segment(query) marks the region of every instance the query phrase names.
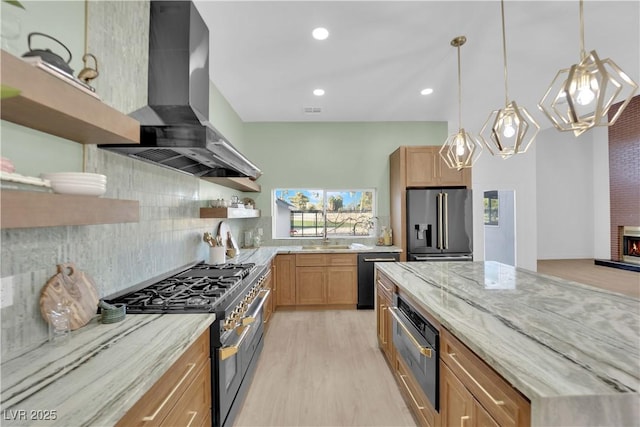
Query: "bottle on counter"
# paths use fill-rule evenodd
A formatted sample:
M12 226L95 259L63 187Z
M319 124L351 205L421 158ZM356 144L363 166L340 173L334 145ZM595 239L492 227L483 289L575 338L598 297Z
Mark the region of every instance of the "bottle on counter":
M392 244L392 229L390 228L384 227L384 238L383 236L385 246L391 246Z

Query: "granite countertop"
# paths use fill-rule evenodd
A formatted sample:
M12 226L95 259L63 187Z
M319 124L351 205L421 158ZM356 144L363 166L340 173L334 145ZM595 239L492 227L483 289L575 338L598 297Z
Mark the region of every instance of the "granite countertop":
M640 300L597 288L493 262L413 262L380 264L376 267L386 274L444 326L491 366L532 402L532 425L640 425Z
M254 262L257 264L263 264L264 259L272 257L277 254L314 253L363 253L402 252L402 249L396 246L370 246L357 244L345 245L350 248L334 248L332 243L326 248L318 249L323 245L319 245L311 245L313 249L308 246L295 245L287 246L266 246L258 248L241 248L239 255L232 259L228 259L229 262ZM257 261L249 258L256 257Z
M137 314L126 316L122 322L111 324L101 324L96 316L88 325L73 332L68 343L60 347L48 342L20 356L4 361L1 366L1 417L3 426L108 426L115 425L124 414L138 401L199 336L208 329L215 319L215 314Z

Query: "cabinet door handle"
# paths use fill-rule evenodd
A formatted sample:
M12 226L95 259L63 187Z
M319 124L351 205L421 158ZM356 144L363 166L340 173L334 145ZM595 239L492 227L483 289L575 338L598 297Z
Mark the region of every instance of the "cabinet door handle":
M416 400L414 396L409 388L407 383L404 378L407 376L405 375L400 374L399 376L411 398L416 406L418 410L423 410L425 409L424 406L420 406Z
M392 293L392 289L388 288L379 280L377 280L377 283L386 291L390 293Z
M415 338L395 312L398 309L395 307L390 307L389 309L390 313L395 319L405 332L412 342L417 349L418 349L421 354L429 358L433 357L432 356L432 349L430 348L421 346L419 342Z
M177 384L173 388L156 410L153 414L149 416L143 417L142 421L153 421L158 414L171 399L174 394L181 385L189 376L192 371L196 365L195 363L190 363L186 366L190 366L186 372Z
M381 330L382 340L383 344L387 345L386 328L386 321L384 312L388 309L385 305L382 305L381 320Z
M394 258L365 258L364 261L367 262L393 262L397 260Z
M505 404L505 401L495 399L464 367L456 358L456 353L448 353L451 359L476 385L495 405L500 406Z
M192 423L196 417L198 413L197 411L190 411L189 414L191 414L191 417L186 427L191 427Z
M470 417L466 415L460 418L461 420L460 426L463 427L464 427L464 425L465 421L469 419Z

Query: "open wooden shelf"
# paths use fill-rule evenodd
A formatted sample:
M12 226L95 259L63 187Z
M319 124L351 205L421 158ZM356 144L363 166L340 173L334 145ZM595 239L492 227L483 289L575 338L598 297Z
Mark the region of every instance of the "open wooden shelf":
M1 100L0 117L4 120L84 144L139 144L140 130L139 122L107 105L98 99L54 76L2 50L1 59L1 83L21 91L20 95Z
M139 201L100 198L93 196L68 195L30 191L2 190L0 194L0 225L1 229L45 227L75 225L85 225L139 222Z
M260 217L260 210L256 209L236 208L200 208L200 218L255 218Z
M234 189L239 191L246 192L261 192L261 185L248 178L228 177L200 177L203 179L210 182L226 187Z

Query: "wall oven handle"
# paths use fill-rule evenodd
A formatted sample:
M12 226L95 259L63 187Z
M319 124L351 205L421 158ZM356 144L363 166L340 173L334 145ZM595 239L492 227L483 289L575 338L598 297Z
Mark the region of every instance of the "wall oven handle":
M448 353L448 355L451 359L475 384L495 405L500 406L505 404L505 402L500 400L495 399L464 367L458 360L455 353Z
M397 260L394 258L364 258L364 261L367 262L392 262Z
M409 330L404 324L396 312L398 310L397 307L389 307L390 314L393 316L398 323L403 329L409 337L421 354L429 358L433 357L432 356L432 349L430 348L421 346Z
M269 294L270 294L271 290L267 289L260 290L261 299L253 313L249 315L242 318L242 325L244 326L248 325L252 323L256 320L257 315L260 311L265 303Z
M399 376L411 398L416 406L418 410L425 410L424 406L419 405L409 387L405 379L406 375L404 375L400 374Z
M166 404L170 401L175 392L179 389L181 385L189 376L192 371L196 365L195 363L188 363L188 369L180 380L173 388L170 393L166 396L162 403L157 407L155 411L152 415L143 417L141 421L153 421L156 417L162 410Z
M235 345L223 347L219 349L219 359L224 360L238 353L239 349L247 335L252 325L247 325L244 329L238 341Z

